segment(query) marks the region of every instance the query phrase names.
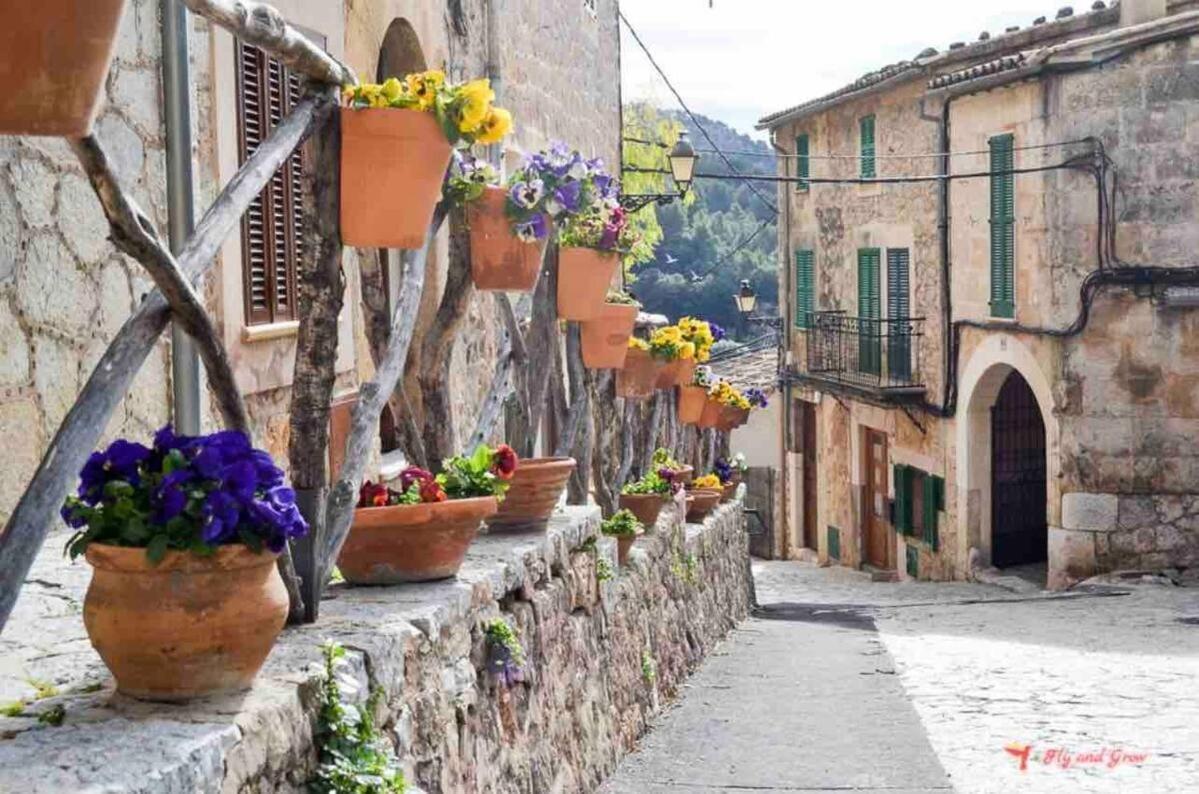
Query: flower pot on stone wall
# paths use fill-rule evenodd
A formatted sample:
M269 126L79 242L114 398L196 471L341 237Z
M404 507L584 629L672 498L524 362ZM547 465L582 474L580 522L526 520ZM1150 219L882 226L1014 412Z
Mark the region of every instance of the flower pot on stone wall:
M596 318L581 323L582 356L585 367L592 369L620 369L624 367L628 351L628 341L634 327L639 310L637 306L620 304L605 303Z
M680 387L677 405L678 418L681 423L695 425L699 422L707 401L707 389L700 386L684 385Z
M90 131L114 51L116 34L125 4L124 0L42 0L38 2L6 2L0 33L0 134L82 137Z
M571 474L576 466L576 461L569 457L546 457L520 460L505 497L499 506L499 511L487 520L490 531L544 531Z
M620 397L640 399L651 397L654 391L660 365L647 351L629 348L623 368L617 372L616 383L616 394Z
M83 619L90 641L116 679L118 692L135 698L160 701L177 701L249 688L284 625L288 610L288 595L276 567L276 554L252 551L244 545L219 546L211 557L171 551L155 566L148 561L145 548L129 548L90 543L84 556L95 570L84 601Z
M733 500L736 494L737 484L736 482L730 482L723 485L722 488L721 503L727 503Z
M643 525L646 533L652 532L662 509L669 501L669 497L658 494L620 494L619 499L619 508L629 510Z
M693 489L688 492L687 522L697 523L702 522L712 510L721 501L722 491L715 489Z
M562 247L559 252L558 291L558 318L580 322L593 319L601 312L609 286L620 262L619 254L578 247Z
M341 235L346 246L415 249L422 248L437 203L441 197L442 183L451 158L452 148L433 114L415 110L386 108L341 108Z
M455 576L483 520L497 512L498 506L495 497L479 497L421 504L363 508L356 509L353 525L338 560L338 567L345 579L352 584L383 585L436 580Z
M676 470L675 477L676 481L686 486L692 482L694 475L694 467L686 463Z
M700 418L697 423L697 427L705 429L710 428L716 428L720 420L722 407L719 402L709 397L706 400Z
M622 535L616 537L617 545L617 559L618 565L623 566L627 564L629 554L636 540L637 535Z
M465 210L470 239L472 278L475 287L480 290L529 292L535 288L547 238L535 243L522 241L512 230L512 222L505 212L508 193L504 188L489 186L478 199L468 203Z

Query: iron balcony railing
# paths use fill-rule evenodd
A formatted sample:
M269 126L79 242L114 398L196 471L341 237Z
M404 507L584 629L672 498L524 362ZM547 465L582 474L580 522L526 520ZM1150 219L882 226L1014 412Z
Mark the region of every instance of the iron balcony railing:
M874 390L911 392L923 389L919 365L924 318L877 319L849 316L842 311L805 312L806 372L808 376Z

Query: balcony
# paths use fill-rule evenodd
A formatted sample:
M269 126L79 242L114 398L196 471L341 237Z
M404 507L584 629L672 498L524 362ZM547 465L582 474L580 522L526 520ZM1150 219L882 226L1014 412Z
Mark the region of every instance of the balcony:
M848 316L844 311L807 312L805 327L799 330L803 340L797 370L792 373L793 380L815 389L846 392L869 400L890 403L917 401L923 398L926 390L920 371L920 344L923 333L924 318L878 319Z

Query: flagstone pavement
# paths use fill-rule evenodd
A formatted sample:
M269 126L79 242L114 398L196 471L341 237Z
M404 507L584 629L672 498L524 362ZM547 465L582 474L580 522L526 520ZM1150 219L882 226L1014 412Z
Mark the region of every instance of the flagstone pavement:
M681 792L989 792L1119 792L1199 792L1199 588L1146 585L1095 588L1054 594L967 583L876 583L855 571L789 562L754 563L759 610L708 660L602 790L608 794L662 794Z

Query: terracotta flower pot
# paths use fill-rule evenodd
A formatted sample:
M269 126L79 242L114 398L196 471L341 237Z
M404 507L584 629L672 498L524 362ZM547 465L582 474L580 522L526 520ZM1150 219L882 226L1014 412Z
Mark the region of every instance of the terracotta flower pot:
M115 677L119 692L142 700L175 701L242 690L251 685L285 623L288 610L288 596L272 553L256 553L243 545L220 546L211 557L171 551L156 566L148 562L144 548L127 548L91 543L84 554L94 570L84 602L83 621L91 643Z
M737 427L744 425L748 418L748 410L727 406L722 406L717 424L717 428L722 431L728 432Z
M733 482L730 482L722 486L721 503L726 503L731 501L735 496L737 487L737 483Z
M669 497L657 494L621 494L619 498L619 508L628 510L643 524L646 533L652 532L662 509L669 501Z
M692 482L694 475L694 467L690 465L682 465L676 472L676 480L685 486L690 484Z
M666 388L676 385L681 386L690 384L693 379L696 367L696 363L694 359L681 360L679 367L675 370L675 379L673 383L669 384Z
M113 54L116 34L126 0L41 0L37 2L11 2L4 5L5 19L0 28L0 82L5 88L0 94L0 135L47 135L81 137L90 131Z
M382 585L436 580L455 576L483 520L497 512L498 506L495 497L480 497L440 502L356 509L353 525L338 560L339 569L347 581L353 584Z
M627 564L629 554L636 540L637 535L622 535L616 536L617 546L617 557L618 565L623 566Z
M701 428L714 428L718 425L721 415L722 406L719 402L709 397L707 398L697 424Z
M467 204L466 215L470 238L472 275L474 286L480 290L529 292L533 290L537 281L546 240L535 243L523 242L512 230L512 222L505 211L508 192L502 188L490 186L485 188L481 197Z
M500 503L498 512L487 520L488 527L493 531L544 531L571 474L576 466L576 460L568 457L520 459L504 500Z
M687 516L687 521L694 523L702 522L711 511L720 502L722 491L714 489L693 489L689 493Z
M578 247L562 247L559 252L558 291L558 315L561 319L582 321L594 319L601 312L609 286L620 262L619 254Z
M689 385L682 385L679 392L677 407L678 418L681 423L695 425L699 422L707 400L707 391L704 387Z
M677 359L669 361L662 359L657 359L659 363L659 371L655 383L655 389L668 389L673 387L677 382L685 362L681 359Z
M585 367L592 369L620 369L624 367L628 351L628 341L633 330L639 310L636 306L619 304L605 303L599 314L593 319L585 321L581 324L582 357Z
M660 365L647 351L629 348L627 352L625 363L623 368L617 372L616 383L616 396L632 398L646 398L653 395Z
M441 197L442 183L451 158L452 148L432 113L406 109L382 108L355 109L341 108L342 147L341 154L341 230L343 242L348 246L414 249L422 248L437 203Z

